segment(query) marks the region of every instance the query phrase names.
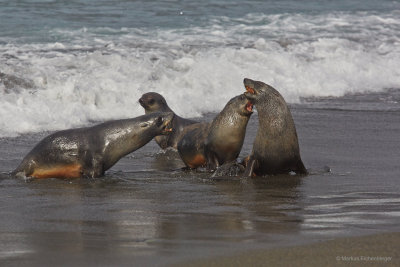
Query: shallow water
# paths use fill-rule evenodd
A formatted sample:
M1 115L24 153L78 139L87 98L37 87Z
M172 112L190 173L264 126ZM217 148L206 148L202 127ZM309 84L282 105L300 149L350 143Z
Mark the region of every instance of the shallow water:
M23 0L0 2L0 264L37 266L50 265L162 265L209 255L230 254L247 249L286 246L332 238L399 230L400 205L400 145L398 135L400 128L400 32L400 1L345 0L269 1L162 1ZM154 142L120 160L103 178L68 180L56 179L23 181L8 176L32 147L52 131L92 124L101 121L139 116L144 113L137 101L143 93L154 91L164 95L171 108L182 116L208 121L234 96L244 92L243 77L264 81L279 90L291 106L298 132L302 157L311 174L304 177L274 176L266 179L210 178L210 174L182 171L183 164L175 152L162 152ZM249 155L257 128L257 114L249 123L241 157Z
M250 179L227 177L212 179L208 173L186 172L181 170L182 163L174 151L161 152L154 142L122 159L101 179L79 179L73 180L53 179L25 181L9 177L4 173L13 169L29 149L47 133L25 135L20 137L1 139L0 168L2 174L0 182L0 252L0 261L9 264L37 265L62 262L80 265L139 264L162 265L214 255L222 255L250 249L289 246L344 236L352 236L399 230L400 215L399 150L398 133L400 129L400 112L399 107L384 111L384 103L376 110L362 109L368 105L357 97L329 100L334 108L321 105L326 99L293 106L292 111L297 127L303 161L311 173L304 177L281 175L258 179ZM257 127L257 114L253 114L249 124L242 157L250 152ZM203 120L211 119L215 114L208 114ZM353 109L347 109L351 101Z

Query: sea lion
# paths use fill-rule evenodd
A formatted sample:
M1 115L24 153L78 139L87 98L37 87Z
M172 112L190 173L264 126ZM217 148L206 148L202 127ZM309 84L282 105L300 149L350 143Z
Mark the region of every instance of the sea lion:
M278 91L272 87L260 81L254 81L245 77L244 84L246 89L245 96L254 103L258 113L259 122L259 126L253 146L252 152L248 160L244 176L250 176L254 175L259 176L273 174L287 173L292 171L298 174L306 174L307 171L301 159L300 154L297 134L294 122L290 111L284 99Z
M215 117L211 123L205 123L195 124L187 127L178 144L178 151L186 166L190 168L205 167L210 171L214 170L224 163L236 160L240 152L243 145L247 124L252 112L253 105L251 101L246 98L244 93L231 99L220 113Z
M191 120L182 118L174 113L175 115L172 121L172 131L169 135L161 136L156 136L155 140L159 146L163 149L170 147L177 149L177 145L180 139L181 134L184 128L189 125L194 124L199 122ZM142 95L142 96L139 100L140 105L145 109L145 113L148 114L154 112L173 112L168 105L164 97L157 93L153 92L149 92Z
M71 178L88 177L92 178L101 176L121 158L145 145L157 135L171 131L169 127L174 115L170 112L168 113L154 113L141 116L136 118L110 121L106 122L90 127L64 130L52 134L46 137L35 146L25 157L19 166L11 173L15 176L20 177L43 178Z

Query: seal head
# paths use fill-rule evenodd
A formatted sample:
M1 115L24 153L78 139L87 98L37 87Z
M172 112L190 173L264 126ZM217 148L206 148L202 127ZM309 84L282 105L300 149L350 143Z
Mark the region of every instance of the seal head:
M175 114L175 115L172 121L172 129L171 133L167 136L156 136L155 140L159 146L163 149L170 147L177 149L177 145L181 137L182 132L185 127L198 122L191 120L183 118ZM145 109L145 114L149 114L155 112L173 112L171 108L168 105L164 97L158 93L152 92L144 93L139 100L140 105Z
M148 114L154 112L173 112L169 107L164 97L161 95L157 93L153 92L149 92L142 95L142 96L139 100L140 105L145 109L145 113Z

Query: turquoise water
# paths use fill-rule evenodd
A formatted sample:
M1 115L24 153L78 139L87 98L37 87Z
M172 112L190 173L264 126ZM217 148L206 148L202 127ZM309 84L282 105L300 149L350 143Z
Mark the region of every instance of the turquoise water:
M400 1L154 1L2 1L0 7L0 136L7 137L28 133L82 126L93 121L132 117L144 113L136 101L144 93L152 91L161 92L176 112L187 117L200 117L209 112L218 112L231 97L244 91L242 82L245 77L264 81L279 89L289 103L300 103L306 98L335 97L360 93L378 93L400 87Z
M217 1L213 0L201 1L106 1L102 0L84 1L2 1L0 12L2 18L1 35L21 37L39 34L38 39L47 37L45 32L53 28L76 29L84 27L92 28L101 27L108 27L116 29L125 27L149 29L156 28L189 28L193 26L207 26L212 19L223 17L230 19L242 18L248 14L258 13L270 15L275 14L328 14L332 12L348 12L353 13L362 11L378 13L389 12L400 7L400 3L396 1L364 1L360 0L340 1L261 1Z

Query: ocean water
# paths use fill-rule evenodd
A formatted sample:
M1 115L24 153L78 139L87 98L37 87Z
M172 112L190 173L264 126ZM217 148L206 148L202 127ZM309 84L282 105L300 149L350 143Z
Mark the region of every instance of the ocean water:
M207 113L219 111L231 97L244 91L242 80L246 77L266 82L277 88L290 104L304 103L311 99L322 99L369 93L378 95L400 87L400 1L375 1L326 1L322 0L296 1L221 1L216 0L196 1L56 1L22 0L18 1L0 1L0 137L13 137L27 133L65 129L105 120L138 116L144 113L137 101L144 92L155 91L164 95L172 109L183 117L200 117ZM388 98L376 98L380 107L397 107L390 93Z
M400 1L343 0L275 1L117 1L95 0L0 1L0 266L27 266L69 265L78 266L163 266L211 256L230 255L256 249L266 249L300 245L334 238L400 231L400 153ZM41 179L25 181L9 175L33 146L52 131L96 123L104 120L134 117L145 113L137 101L144 92L155 91L164 95L171 108L181 116L209 122L231 97L244 92L243 77L262 80L280 91L290 105L297 130L302 158L310 174L304 177L282 175L251 179L236 177L211 178L209 173L182 171L183 163L175 151L162 151L153 141L122 159L100 179ZM258 115L256 111L250 119L240 158L250 154L258 127Z

